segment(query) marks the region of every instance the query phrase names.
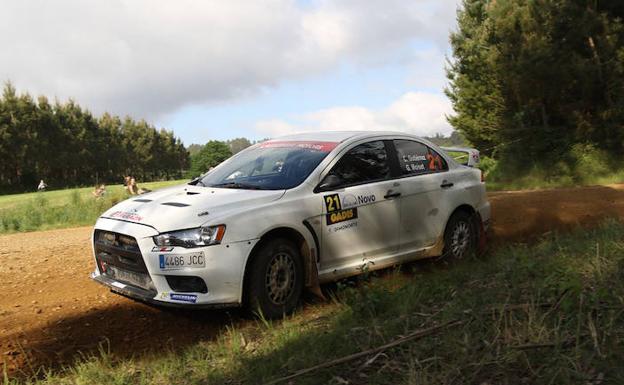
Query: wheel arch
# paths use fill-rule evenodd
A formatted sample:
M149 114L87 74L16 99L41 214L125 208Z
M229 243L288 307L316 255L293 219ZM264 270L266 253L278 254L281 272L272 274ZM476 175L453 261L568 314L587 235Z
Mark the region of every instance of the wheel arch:
M441 243L441 247L444 248L444 235L446 232L448 224L450 220L456 213L461 212L465 213L472 218L472 223L474 227L477 245L481 248L482 238L485 235L481 233L483 228L481 216L478 210L477 210L471 205L467 203L463 203L455 208L448 217L444 226L443 231L440 237Z
M467 214L473 218L473 222L478 235L479 225L481 221L481 217L478 211L471 205L467 203L463 203L455 208L451 213L446 220L444 228L445 232L450 220L455 214L459 212L463 212Z
M456 213L461 211L467 213L468 215L472 215L477 213L477 212L472 205L465 203L464 203L456 207L453 211L449 217L449 219ZM448 220L447 218L447 222L448 224Z
M313 239L309 239L304 236L301 231L290 226L280 226L268 230L263 233L251 250L245 263L241 288L241 302L245 303L247 300L249 275L249 268L259 249L269 241L278 238L283 238L292 241L298 249L302 258L302 263L304 271L304 287L314 286L315 282L318 282L318 274L316 264L316 255L318 251L316 248L316 243Z

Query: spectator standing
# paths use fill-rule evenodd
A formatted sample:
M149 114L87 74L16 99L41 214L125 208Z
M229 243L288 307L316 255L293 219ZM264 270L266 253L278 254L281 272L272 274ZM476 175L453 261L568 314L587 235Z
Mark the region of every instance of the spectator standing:
M134 180L135 179L130 176L129 175L124 177L124 188L129 195L135 195L135 193L133 191L132 185L132 180Z

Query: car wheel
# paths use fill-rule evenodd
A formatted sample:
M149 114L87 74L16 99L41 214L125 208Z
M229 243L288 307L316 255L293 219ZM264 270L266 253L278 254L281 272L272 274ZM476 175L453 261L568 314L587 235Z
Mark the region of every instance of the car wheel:
M448 222L444 235L444 246L443 257L458 259L464 258L474 252L476 244L476 233L474 223L472 216L465 212L461 211L452 215Z
M249 311L258 312L264 317L270 319L281 317L294 311L299 301L303 287L303 268L300 254L296 246L290 240L279 238L267 242L257 250L249 267L247 294Z

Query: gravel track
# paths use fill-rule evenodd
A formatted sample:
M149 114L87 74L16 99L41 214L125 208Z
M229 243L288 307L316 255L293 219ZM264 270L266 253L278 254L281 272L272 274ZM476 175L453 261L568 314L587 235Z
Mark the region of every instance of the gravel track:
M139 303L109 292L106 288L91 281L88 276L93 269L90 243L91 227L14 234L0 236L0 346L0 373L3 365L10 375L31 375L40 367L56 367L69 363L82 353L96 353L100 347L118 356L142 355L167 349L177 349L202 340L212 340L226 327L247 322L238 312L214 311L186 311L161 309ZM492 205L493 231L492 244L497 245L513 242L529 242L552 231L564 231L579 226L594 226L609 217L624 218L624 185L615 185L534 191L496 192L488 194Z

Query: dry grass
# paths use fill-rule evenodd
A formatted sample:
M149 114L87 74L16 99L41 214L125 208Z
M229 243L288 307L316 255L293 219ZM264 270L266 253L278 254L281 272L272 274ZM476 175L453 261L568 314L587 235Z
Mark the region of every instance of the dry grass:
M308 305L308 310L279 322L259 320L242 327L229 327L216 342L196 344L180 353L156 352L150 358L119 360L107 353L80 362L60 373L43 375L31 382L40 384L263 384L323 363L375 348L415 332L454 320L462 321L452 327L335 365L322 367L281 383L295 384L624 384L624 368L621 364L624 346L624 223L610 222L594 230L576 232L567 236L552 235L533 246L511 246L481 257L451 262L422 262L384 273L342 282L331 290L332 301L324 305ZM6 379L7 384L25 382Z

